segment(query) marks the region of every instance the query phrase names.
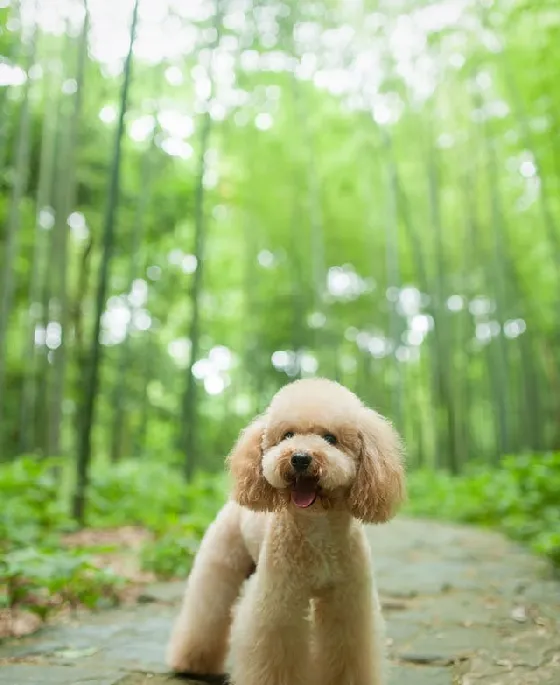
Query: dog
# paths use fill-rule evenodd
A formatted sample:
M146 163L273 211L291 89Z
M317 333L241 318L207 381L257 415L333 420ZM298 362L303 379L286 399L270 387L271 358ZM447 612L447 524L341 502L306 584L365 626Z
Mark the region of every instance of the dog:
M365 405L346 387L325 379L300 379L280 388L266 411L243 430L227 460L234 484L231 497L205 533L189 576L180 614L173 629L168 650L168 663L173 672L195 674L209 682L223 671L229 653L231 662L230 676L232 685L381 685L385 683L384 627L364 524L388 522L406 496L402 440L387 419Z

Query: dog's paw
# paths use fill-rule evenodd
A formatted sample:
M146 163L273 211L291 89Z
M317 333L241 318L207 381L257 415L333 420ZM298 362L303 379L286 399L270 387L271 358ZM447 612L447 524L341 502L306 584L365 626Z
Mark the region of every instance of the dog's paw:
M197 674L209 676L223 676L223 664L221 659L217 660L216 655L211 653L197 650L188 650L183 646L171 643L168 650L166 662L171 671L177 674ZM208 682L221 682L219 681L205 681Z

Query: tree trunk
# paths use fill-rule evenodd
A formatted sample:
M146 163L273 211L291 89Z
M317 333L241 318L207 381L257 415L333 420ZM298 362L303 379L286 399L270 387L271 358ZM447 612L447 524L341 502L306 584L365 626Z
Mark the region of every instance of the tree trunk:
M76 200L76 150L81 116L84 87L84 79L87 57L87 47L89 23L88 7L84 7L84 17L78 52L76 75L77 86L72 114L68 118L68 126L62 135L61 152L59 158L58 181L58 196L56 206L55 243L58 257L57 278L58 282L57 295L61 336L60 344L54 353L53 381L50 408L47 454L58 455L61 451L60 439L66 370L68 325L69 323L67 279L68 228L67 220Z
M5 172L8 149L8 142L11 122L10 112L11 108L8 101L9 86L5 86L0 89L0 176ZM7 57L6 61L13 64L17 63L22 45L22 41L15 41L10 45L11 50ZM19 24L20 21L19 2L13 2L11 13Z
M438 398L437 416L443 418L438 423L438 429L444 436L440 444L440 448L445 450L445 462L451 473L458 473L456 424L454 399L451 387L451 367L449 361L449 343L448 324L445 308L446 289L445 266L445 253L443 243L440 198L439 167L431 131L428 139L427 166L428 188L432 228L434 239L435 278L434 283L435 304L433 308L434 316L434 335L437 358L433 360L435 365L434 372L437 380ZM442 455L438 453L438 458L441 459Z
M198 444L198 385L193 373L193 367L198 359L200 348L200 302L203 286L206 232L204 175L206 167L205 159L209 144L212 124L209 108L214 89L214 85L211 60L210 75L210 90L200 128L198 166L195 195L194 240L194 255L197 261L189 297L191 312L189 335L191 346L189 363L187 368L186 387L183 395L179 444L179 449L183 452L185 477L190 480L196 468L196 456ZM222 0L216 0L214 19L215 38L210 47L212 56L220 41L222 26Z
M23 350L23 382L20 415L19 448L21 453L28 453L36 447L35 438L35 422L36 381L39 368L39 355L35 341L36 326L41 319L37 312L41 305L41 285L47 265L47 256L49 232L41 223L41 214L51 203L51 197L54 167L58 110L58 99L51 94L59 89L49 79L45 79L45 96L46 108L43 121L39 170L37 187L33 253L28 294L28 328Z
M120 167L125 120L132 69L133 50L138 14L139 0L135 0L131 22L129 46L124 68L124 73L120 101L120 108L115 138L108 193L108 200L104 224L101 265L96 297L95 323L90 347L89 366L86 377L84 402L77 458L77 475L73 503L73 515L82 526L85 518L86 492L89 480L89 473L91 458L91 442L99 380L102 352L100 341L102 315L105 309L108 286L110 265L113 251L115 220L119 197Z
M292 215L290 235L291 239L290 258L292 289L292 342L291 346L296 355L297 365L295 378L301 378L301 369L300 356L305 344L306 333L305 326L305 312L306 308L305 295L305 284L303 275L300 234L301 217L298 188L294 188L294 203ZM247 289L251 288L249 279ZM253 316L252 312L248 312L248 316Z
M433 290L427 267L424 243L413 219L406 190L397 165L393 149L393 143L388 132L385 132L385 143L389 161L394 179L398 213L403 223L404 232L412 246L411 250L415 273L420 291L427 294ZM438 382L439 344L438 331L434 330L427 342L429 354L429 360L431 372L426 380L429 390L429 420L436 432L435 448L436 452L436 461L439 454L444 451L441 447L441 438L439 434L437 417L438 407L439 386ZM436 312L431 305L428 309L435 322ZM425 450L423 442L419 450L424 461ZM421 438L425 440L425 431Z
M505 274L506 268L507 233L504 221L504 211L499 182L498 162L492 134L487 124L484 124L482 130L486 161L490 210L490 219L493 248L492 271L488 279L495 285L496 317L500 326L497 344L490 343L489 372L492 383L497 424L497 448L496 460L510 450L510 438L509 419L510 415L509 388L509 352L503 330L504 323L507 318L509 299ZM475 96L475 103L479 108L483 107L481 97Z
M35 62L37 43L37 28L35 24L32 31L27 48L27 66L26 70L27 78L25 82L21 107L13 173L12 188L9 213L5 230L5 239L4 260L0 292L0 399L5 397L5 380L8 330L9 317L11 313L13 296L15 284L15 274L14 267L18 252L18 241L20 226L20 204L27 190L29 167L29 160L30 148L29 142L30 122L30 96L31 81L29 77L29 70ZM0 446L2 446L4 401L0 401Z
M306 160L307 209L309 220L309 253L311 257L312 292L313 313L325 316L325 300L324 295L326 284L324 225L321 206L320 185L314 148L313 135L309 125L308 108L303 100L300 85L293 73L291 79L292 96L299 129L299 143L305 151ZM325 346L326 328L330 322L326 321L324 325L318 326L313 329L312 344L320 363L327 361L322 359L322 352Z
M158 130L155 122L148 150L145 152L142 165L139 191L132 234L128 276L127 277L127 291L130 292L134 281L138 274L141 247L144 238L146 219L145 214L150 201L152 174L152 164ZM120 346L118 365L112 403L113 411L113 421L111 433L110 456L112 462L117 462L121 455L122 435L125 422L125 390L127 386L128 373L131 361L131 345L130 336L133 330L132 314L131 307L129 310L131 315L126 325L125 338ZM157 112L154 108L154 117L157 122Z
M401 289L401 280L399 250L398 193L397 176L392 153L392 142L387 131L380 128L383 146L386 153L386 184L387 203L385 223L385 251L387 288ZM397 359L396 352L401 340L402 326L396 307L396 303L391 303L389 315L389 332L390 338L395 347L391 356L391 362L395 373L391 389L391 408L392 418L397 426L403 430L403 380L402 363Z

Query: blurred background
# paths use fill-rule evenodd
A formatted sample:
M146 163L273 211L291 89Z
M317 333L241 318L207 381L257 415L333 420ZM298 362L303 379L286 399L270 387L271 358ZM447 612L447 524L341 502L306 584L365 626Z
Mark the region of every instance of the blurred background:
M98 512L94 478L116 478L118 497L144 468L147 491L153 495L154 479L223 472L223 460L239 430L288 380L317 374L341 381L397 424L408 446L413 510L472 519L490 519L517 531L522 513L503 509L525 500L518 488L546 494L542 520L535 529L535 510L523 514L534 526L525 534L554 556L559 547L560 435L560 13L554 3L541 0L118 0L0 0L0 456L5 468L40 468L30 455L59 459L55 475L70 473L64 496L83 522L88 483L93 478L91 512ZM482 509L459 499L480 497Z

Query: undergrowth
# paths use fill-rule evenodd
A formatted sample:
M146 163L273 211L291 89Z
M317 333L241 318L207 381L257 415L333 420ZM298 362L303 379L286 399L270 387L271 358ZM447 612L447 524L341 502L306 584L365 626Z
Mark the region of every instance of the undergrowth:
M118 602L120 590L126 581L94 561L94 548L69 548L62 543L63 535L77 529L69 515L67 495L63 486L69 465L59 460L22 457L0 467L0 607L11 612L17 609L29 610L44 618L59 608L84 606L94 608ZM151 535L140 551L140 567L162 578L186 575L205 529L225 500L226 485L225 476L200 475L187 485L178 471L165 464L128 460L115 464L99 464L93 469L88 496L88 525L94 528L113 528L136 525L149 531Z
M463 475L454 477L442 472L423 470L412 472L409 477L409 499L407 507L408 514L470 523L497 528L513 539L523 542L535 552L549 558L556 566L560 566L560 452L505 457L498 468L472 467Z
M139 525L153 533L153 539L145 544L141 552L141 561L143 569L154 572L160 579L187 575L203 534L225 500L227 489L227 480L223 473L217 475L197 474L190 483L186 484L180 473L166 465L129 460L99 468L94 472L89 500L89 522L95 527L114 527L128 525Z
M61 607L97 607L117 602L125 580L94 562L99 549L80 547L72 549L63 543L63 536L76 528L69 515L67 489L63 485L69 478L71 465L58 460L23 457L0 467L0 610L28 609L43 618ZM225 501L228 481L224 475L200 474L187 484L178 470L166 464L127 459L117 464L99 463L93 468L88 496L88 524L97 530L135 525L150 533L138 553L139 566L161 578L184 576L188 573L204 531ZM560 453L507 457L496 470L486 467L470 468L463 476L453 477L443 472L420 470L409 474L409 514L492 526L525 543L560 567Z

